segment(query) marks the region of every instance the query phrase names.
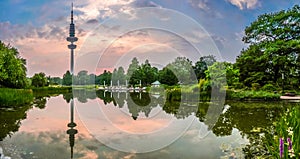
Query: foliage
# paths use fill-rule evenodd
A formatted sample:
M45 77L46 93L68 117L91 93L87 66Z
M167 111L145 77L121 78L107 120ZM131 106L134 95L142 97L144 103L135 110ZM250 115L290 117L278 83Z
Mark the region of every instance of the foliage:
M206 77L206 78L210 80L211 84L211 86L219 89L224 87L225 85L226 87L226 67L224 63L222 62L215 62L213 65L208 67L208 70L205 71Z
M273 92L260 91L242 90L238 91L228 90L226 92L226 99L229 100L266 100L270 101L279 100L280 96L280 94L272 93Z
M63 81L64 80L59 77L48 77L49 85L62 85Z
M35 87L41 87L48 86L49 84L48 80L45 74L46 73L39 72L41 73L38 73L34 74L34 75L31 80L32 81L31 85Z
M84 70L81 70L81 72L80 70L76 76L73 76L73 79L74 85L88 85L95 84L95 75L93 74L88 74L88 71Z
M132 77L134 72L140 67L139 64L139 63L136 57L134 57L131 62L131 63L128 68L126 76L127 76L127 80L129 81L129 84L133 85L137 83L137 80L133 77Z
M72 87L70 86L56 87L52 87L48 86L50 87L38 87L32 88L33 94L35 98L49 97L55 95L66 93L72 92Z
M67 72L63 75L63 79L62 84L68 86L72 85L72 76L70 72L71 71L65 71Z
M2 42L0 40L0 86L14 88L25 88L27 83L26 76L26 69L25 64L26 66L26 60L20 57L17 49L10 46L11 45L6 45Z
M170 85L168 86L176 85L178 82L178 80L176 76L173 72L173 71L168 68L168 67L169 66L165 67L160 71L159 72L159 81L163 84Z
M145 63L140 66L132 73L129 83L133 85L138 84L141 82L142 86L148 86L152 83L158 79L158 69L154 67L153 68L147 59L145 62Z
M21 106L29 104L33 101L33 94L31 90L29 89L16 89L4 88L0 88L0 107L4 107L13 106L11 107Z
M125 79L126 81L126 77L125 72L123 67L119 67L118 69L114 69L113 73L112 74L112 81L113 85L124 85L126 84Z
M269 84L264 85L261 89L261 90L266 91L274 91L278 89L278 88L274 86L274 85L269 83Z
M300 40L299 42L300 34L299 32L300 26L296 24L300 23L300 7L296 5L289 10L272 13L264 14L260 16L245 29L245 36L243 37L243 41L250 44L249 48L241 52L236 61L237 66L240 70L240 79L244 85L250 87L252 83L258 83L262 86L271 81L276 84L284 82L286 84L291 84L290 81L296 86L298 85L300 76L299 71L300 67L299 63L300 59L299 55L300 49Z
M300 156L300 124L299 126L300 120L300 109L299 104L298 106L288 107L286 111L282 114L282 117L277 120L271 127L266 129L266 134L260 138L260 143L261 149L264 149L264 151L261 151L255 154L252 154L252 157L261 158L299 158Z
M192 64L192 61L185 57L177 57L174 61L166 66L169 69L174 73L177 78L179 82L179 83L183 84L187 84L196 83L197 80L195 76Z
M97 76L96 77L95 82L96 84L105 85L110 85L110 82L112 77L112 73L110 71L104 70L105 71L101 74Z
M239 83L239 70L236 66L236 65L233 64L228 62L224 62L224 64L226 68L226 81L228 86L231 86L236 87L236 84Z
M251 85L251 89L254 91L258 90L260 88L260 84L258 83L252 83Z
M194 71L196 75L197 79L204 79L206 77L205 72L208 68L209 66L213 65L216 61L215 56L211 55L207 55L209 56L203 56L199 58L199 59L195 64L195 66L193 66Z

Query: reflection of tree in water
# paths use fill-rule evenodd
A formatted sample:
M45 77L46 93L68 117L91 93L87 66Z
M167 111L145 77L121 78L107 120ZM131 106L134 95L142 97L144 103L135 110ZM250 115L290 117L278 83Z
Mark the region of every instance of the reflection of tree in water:
M112 101L115 106L117 105L114 98L113 99L112 92L106 92L102 90L98 90L96 93L97 97L101 99L101 101L102 99L105 105L111 103Z
M164 96L160 96L156 97L152 96L154 94L146 93L132 92L128 93L122 92L113 92L97 91L97 96L104 101L105 104L113 102L112 103L122 109L125 104L126 104L133 119L136 120L140 113L144 113L146 117L148 117L152 109L158 106L162 107L162 110L169 114L173 114L177 119L183 119L188 117L194 115L198 118L200 122L204 122L214 134L218 136L222 136L231 135L233 128L235 128L239 130L243 136L246 135L253 134L253 130L269 127L275 119L282 110L280 107L275 107L272 105L278 105L278 103L265 103L241 102L237 102L229 103L230 106L228 110L220 114L220 116L215 116L215 114L209 114L209 110L213 112L223 110L224 106L220 106L218 103L216 104L201 102L196 103L186 102L182 102L166 100ZM216 110L210 107L217 107ZM209 119L211 118L215 120Z
M136 105L141 106L147 106L151 101L149 94L150 93L143 93L133 92L129 94L131 95L130 96L132 100Z
M65 99L68 104L72 98L77 98L78 101L82 103L85 103L89 100L87 99L96 99L97 97L97 96L94 90L93 89L89 90L91 89L73 89L73 91L69 93L65 93L63 94L63 98Z
M126 93L117 92L113 92L112 94L114 101L115 99L116 106L117 104L119 108L123 108L123 107L125 103L126 97Z
M244 103L239 102L235 102L230 104L231 106L225 113L221 114L218 120L213 129L214 134L218 136L230 135L233 128L237 128L241 133L243 136L247 134L247 135L252 133L257 130L262 130L271 126L276 119L281 116L279 114L283 111L282 108L274 105L270 105L270 104L263 106L265 105L261 103L249 102L246 103L247 107L243 106ZM260 107L256 107L259 103ZM275 103L276 105L279 103Z
M32 107L30 106L24 106L20 107L12 108L7 109L9 108L1 109L0 107L0 141L2 141L7 135L11 136L14 132L17 132L21 124L21 121L25 119L26 119L27 114L25 113Z
M2 108L0 108L0 141L2 141L7 135L11 136L14 132L17 132L21 124L21 121L25 119L26 119L27 114L26 113L30 108L35 107L40 108L38 109L43 109L46 107L47 99L51 97L50 96L49 94L43 94L35 93L34 98L33 104L31 105L22 106L18 107ZM57 95L56 93L55 97Z
M209 107L209 103L199 103L197 112L196 113L196 117L200 119L199 120L200 122L204 122L205 120L205 116L207 112Z
M131 92L130 94L129 92L130 98L127 98L126 103L127 101L127 106L129 110L129 111L132 115L132 117L135 121L138 117L140 112L141 113L144 113L146 117L149 117L149 115L152 109L158 106L159 102L156 98L151 96L149 93L139 92Z
M41 109L44 109L46 107L47 99L49 97L37 97L39 98L35 98L33 103L35 107L37 107Z

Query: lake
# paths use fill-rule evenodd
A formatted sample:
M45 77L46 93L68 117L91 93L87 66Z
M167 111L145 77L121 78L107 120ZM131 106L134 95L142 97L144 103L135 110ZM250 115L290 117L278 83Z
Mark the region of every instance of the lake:
M135 158L168 158L176 159L195 158L199 159L230 158L245 158L245 152L256 148L254 144L265 131L276 119L280 118L280 114L285 111L286 102L247 102L227 101L223 104L187 102L185 101L177 102L165 101L165 95L160 93L108 92L81 89L83 90L73 90L73 94L60 94L37 97L33 105L16 108L0 108L0 145L3 149L5 155L17 159L30 159L34 158L51 159L60 159L75 158L90 159L105 158L109 159L120 158L130 159Z

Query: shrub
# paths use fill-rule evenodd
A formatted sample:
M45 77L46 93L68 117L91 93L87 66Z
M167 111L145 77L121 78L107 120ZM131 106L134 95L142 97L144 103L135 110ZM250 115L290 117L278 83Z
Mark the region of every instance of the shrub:
M251 84L252 90L258 90L260 88L260 84L258 83L253 83Z
M261 90L266 91L274 91L278 89L274 86L275 85L270 84L265 84L261 89Z

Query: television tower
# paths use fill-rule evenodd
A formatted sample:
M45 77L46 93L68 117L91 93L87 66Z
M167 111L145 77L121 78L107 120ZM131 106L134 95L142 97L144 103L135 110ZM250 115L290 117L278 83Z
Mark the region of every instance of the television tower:
M76 49L76 45L73 43L79 40L77 39L79 38L75 37L75 24L73 22L73 2L72 4L71 17L71 21L69 31L69 37L67 37L67 41L71 43L71 44L68 45L68 47L71 51L71 55L70 68L70 72L73 77L74 65L74 50Z
M76 45L73 43L79 40L77 39L79 38L75 37L75 25L73 22L73 4L72 2L71 17L71 21L69 31L69 36L66 40L72 44L67 45L69 46L68 47L71 51L70 67L70 71L72 79L73 79L74 67L74 50L76 49ZM70 101L70 123L69 123L66 125L70 128L67 131L68 136L69 134L69 140L71 151L71 159L73 158L73 148L75 144L75 134L79 133L78 132L74 127L76 127L76 123L74 121L74 106L73 95ZM72 80L72 84L73 86L73 82Z

